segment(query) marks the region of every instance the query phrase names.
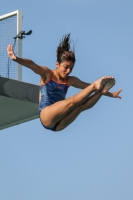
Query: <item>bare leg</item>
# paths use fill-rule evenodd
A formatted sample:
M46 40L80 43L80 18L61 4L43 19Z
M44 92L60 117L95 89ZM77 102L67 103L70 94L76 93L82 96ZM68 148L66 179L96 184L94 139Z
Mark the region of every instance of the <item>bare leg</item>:
M92 93L93 92L97 89L102 89L107 81L113 80L112 79L112 77L108 76L106 77L104 77L93 83L89 86L80 92L76 95L69 98L65 100L61 101L55 103L50 106L48 106L42 110L40 114L40 118L43 124L47 127L51 128L58 122L63 118L71 111L80 105L84 103Z
M102 96L102 92L100 91L97 92L86 100L85 102L73 110L68 113L59 123L56 129L58 131L60 131L64 129L65 128L75 120L82 111L92 108L98 101L101 97Z

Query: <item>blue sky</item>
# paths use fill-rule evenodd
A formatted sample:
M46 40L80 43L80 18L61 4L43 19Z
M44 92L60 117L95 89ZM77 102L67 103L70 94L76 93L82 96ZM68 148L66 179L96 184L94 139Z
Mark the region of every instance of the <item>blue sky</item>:
M110 1L104 0L69 0L65 1L61 0L54 1L50 0L27 1L13 0L15 1L4 0L0 7L0 15L17 10L21 10L23 14L23 30L28 31L32 28L33 34L23 40L23 56L32 60L38 64L47 66L54 70L56 59L56 49L62 36L67 33L71 32L71 39L77 41L76 50L76 63L72 75L79 77L82 80L90 83L105 75L115 76L116 84L111 90L112 92L123 87L122 96L122 100L106 97L102 97L95 107L82 113L69 127L62 131L55 133L44 129L41 125L39 119L34 120L20 125L5 129L0 132L0 200L30 200L44 199L51 200L66 200L70 199L75 200L87 199L96 200L118 200L133 199L133 109L132 100L133 96L130 87L132 87L133 61L133 1L129 0L114 0ZM35 74L30 70L23 67L23 81L39 85L39 76ZM68 93L68 97L80 91L71 87Z

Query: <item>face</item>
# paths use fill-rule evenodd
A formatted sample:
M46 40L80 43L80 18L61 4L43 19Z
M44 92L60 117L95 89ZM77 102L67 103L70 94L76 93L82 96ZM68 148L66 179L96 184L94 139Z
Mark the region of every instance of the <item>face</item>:
M74 66L74 63L71 61L63 61L65 62L61 62L60 65L57 61L56 64L56 68L58 71L59 75L63 78L67 78L68 76L72 71Z

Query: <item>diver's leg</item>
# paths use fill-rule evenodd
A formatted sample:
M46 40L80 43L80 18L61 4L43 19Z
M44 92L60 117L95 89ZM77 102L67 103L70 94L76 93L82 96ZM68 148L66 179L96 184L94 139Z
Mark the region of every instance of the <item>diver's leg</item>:
M40 116L41 121L45 127L51 128L58 122L63 118L71 111L76 108L80 105L84 103L92 93L93 92L98 89L102 89L104 86L106 82L110 82L113 79L109 76L106 76L96 81L86 88L82 90L82 91L75 95L65 100L60 101L53 104L49 106L48 106L41 111ZM111 82L110 87L110 89L112 85L113 86Z
M56 131L59 131L64 129L65 128L75 120L82 111L92 108L98 101L101 97L102 96L102 92L100 91L97 92L90 97L82 104L81 104L76 108L68 113L65 117L61 119L56 128Z

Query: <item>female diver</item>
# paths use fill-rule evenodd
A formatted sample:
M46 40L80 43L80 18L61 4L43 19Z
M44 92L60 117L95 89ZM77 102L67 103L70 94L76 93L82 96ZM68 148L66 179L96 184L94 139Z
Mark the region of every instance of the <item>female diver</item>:
M105 76L96 81L91 84L82 81L78 78L73 76L69 76L73 69L76 60L75 57L74 50L71 50L70 43L70 34L66 34L62 39L57 49L57 56L56 69L52 70L45 66L39 66L29 59L19 58L14 54L12 45L9 44L7 48L7 52L10 59L18 63L31 69L36 73L40 75L40 84L39 107L39 114L40 120L43 126L47 129L54 131L61 131L74 121L81 112L91 108L96 104L103 94L104 95L116 98L120 98L119 93L123 90L121 89L112 93L108 92L115 84L115 79L111 76ZM79 93L69 98L65 98L67 91L70 86L82 89Z

